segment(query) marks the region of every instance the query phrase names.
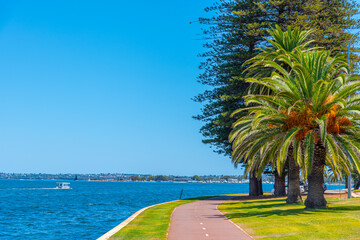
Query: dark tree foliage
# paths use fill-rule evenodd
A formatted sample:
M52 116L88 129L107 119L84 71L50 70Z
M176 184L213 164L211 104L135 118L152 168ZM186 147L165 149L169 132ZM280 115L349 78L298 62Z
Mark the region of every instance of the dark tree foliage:
M199 22L204 26L203 30L206 52L200 56L205 59L200 66L202 73L198 78L199 83L209 86L210 89L196 96L194 100L203 104L200 114L193 117L204 123L200 131L204 137L203 142L213 147L215 152L226 155L231 155L231 146L228 141L228 137L234 119L229 116L234 110L243 106L242 98L246 92L248 86L243 80L245 76L243 63L258 53L257 49L265 44L264 37L268 37L267 30L277 24L284 29L288 26L300 26L304 29L311 28L316 30L311 36L316 46L323 47L336 53L346 52L348 43L352 35L346 31L359 27L359 20L354 20L353 16L358 13L356 1L347 0L276 0L220 0L212 6L204 9L208 12L216 13L210 18L200 18ZM352 62L360 62L355 54ZM352 49L353 53L359 49Z

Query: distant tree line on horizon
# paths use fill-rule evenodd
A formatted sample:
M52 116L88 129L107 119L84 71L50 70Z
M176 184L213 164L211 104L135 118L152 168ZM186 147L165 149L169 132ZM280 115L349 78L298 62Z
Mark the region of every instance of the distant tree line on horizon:
M0 179L20 179L59 180L100 180L123 181L159 181L157 182L166 181L172 181L176 180L180 181L183 180L206 181L213 181L233 179L242 180L245 178L242 176L218 175L201 175L187 176L165 175L136 174L105 173L95 174L57 174L35 173L0 173Z
M168 181L173 181L176 179L183 179L201 182L211 182L224 180L227 181L230 179L235 179L239 181L243 181L248 178L243 175L202 175L184 176L168 175L130 174L105 173L99 174L57 174L35 173L0 173L0 179L16 179L39 180L87 180L112 181L153 181L157 182ZM274 177L270 174L264 176L263 180L267 182L274 182ZM334 182L332 177L329 178L325 177L325 182L329 184L334 183L344 184L344 181L338 182Z

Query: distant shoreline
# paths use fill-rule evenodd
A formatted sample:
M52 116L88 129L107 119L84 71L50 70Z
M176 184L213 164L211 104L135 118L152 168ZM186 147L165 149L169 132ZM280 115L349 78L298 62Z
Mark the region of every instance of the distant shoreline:
M74 174L70 173L66 174L57 174L35 173L0 173L0 179L28 179L51 180L66 180L64 181L74 180L104 181L120 182L124 181L139 182L197 182L204 183L202 182L214 183L248 183L249 180L243 176L239 175L206 175L198 176L200 175L188 176L162 175L140 174L109 173L91 174ZM264 183L271 182L271 177L267 177L267 178L263 180Z
M33 180L52 181L68 181L95 182L121 182L126 183L124 182L133 183L200 183L198 184L205 183L230 183L243 184L247 184L250 182L244 181L245 182L240 182L214 181L209 182L201 181L134 181L126 180L122 181L116 180L87 180L61 179L49 179L29 178L23 179L19 178L0 178L0 180L20 180L25 181L29 180L29 181ZM267 183L262 183L265 184L275 184L272 182L265 182Z
M220 184L218 183L235 184L247 184L250 182L207 182L191 181L185 182L187 181L127 181L107 180L83 180L63 179L24 179L6 178L0 178L0 180L13 180L30 181L34 180L49 181L68 181L95 182L110 182L129 183L197 183L201 184L208 183L215 183ZM328 185L333 186L344 185L344 183L325 183ZM269 184L273 185L275 183L271 182L263 182L263 184Z

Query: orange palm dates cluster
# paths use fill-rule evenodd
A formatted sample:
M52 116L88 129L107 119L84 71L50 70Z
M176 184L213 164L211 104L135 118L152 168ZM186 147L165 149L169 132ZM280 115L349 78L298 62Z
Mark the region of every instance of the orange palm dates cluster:
M303 140L308 132L313 132L315 128L317 128L316 118L320 118L324 114L312 112L311 107L309 106L302 111L292 110L289 114L286 110L282 110L282 114L286 115L286 119L281 127L284 130L288 130L292 129L296 127L300 127L302 129L296 133L295 137L299 140ZM327 133L332 134L340 134L345 131L344 126L349 126L352 124L348 118L341 116L337 116L338 110L339 110L337 105L333 105L325 114L327 123L326 128ZM320 137L315 133L315 142L319 141ZM277 127L274 125L269 123L268 128L272 128Z

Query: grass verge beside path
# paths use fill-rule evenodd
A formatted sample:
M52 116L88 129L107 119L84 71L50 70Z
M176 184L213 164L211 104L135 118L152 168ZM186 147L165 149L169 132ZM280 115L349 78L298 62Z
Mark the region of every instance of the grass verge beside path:
M340 199L327 198L328 204L328 209L304 210L304 203L294 204L286 204L285 199L247 200L249 201L230 202L222 204L217 208L228 218L240 226L251 235L256 238L267 239L289 239L293 240L298 239L360 239L360 199Z
M118 240L122 239L131 240L139 239L154 240L165 240L167 237L167 233L169 228L170 218L173 211L177 206L188 203L209 198L213 196L205 196L207 197L202 197L180 200L167 203L155 206L148 209L143 212L139 215L132 221L109 239L114 240Z

